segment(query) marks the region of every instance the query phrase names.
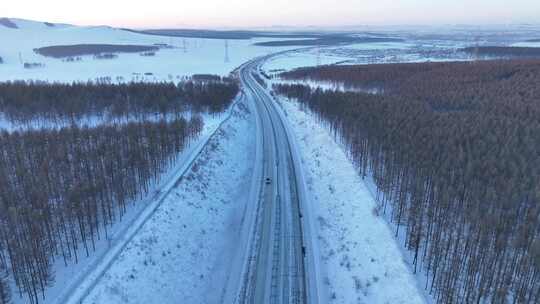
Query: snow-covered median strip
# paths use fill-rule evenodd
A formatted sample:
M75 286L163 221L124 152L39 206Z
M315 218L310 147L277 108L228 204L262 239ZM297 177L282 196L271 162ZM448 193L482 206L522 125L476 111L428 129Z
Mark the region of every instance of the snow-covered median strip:
M407 265L386 221L374 214L376 203L364 183L340 146L323 126L319 125L315 117L300 110L296 103L281 99L281 104L293 129L300 149L308 190L311 195L319 242L324 282L327 286L329 303L426 303L425 297L410 269Z

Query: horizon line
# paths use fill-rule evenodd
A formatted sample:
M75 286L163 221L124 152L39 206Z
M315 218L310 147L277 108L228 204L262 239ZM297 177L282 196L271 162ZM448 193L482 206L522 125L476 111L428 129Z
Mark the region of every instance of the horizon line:
M19 20L40 23L45 23L62 24L81 27L109 27L118 29L141 30L156 30L161 29L180 30L184 29L189 30L249 30L276 29L282 28L285 29L338 29L353 28L370 27L374 28L408 27L498 27L521 26L540 26L540 22L535 23L531 22L509 22L505 23L499 22L470 23L462 22L420 23L390 23L386 24L382 23L378 23L327 25L322 24L300 25L256 25L252 26L244 25L233 26L227 25L191 25L187 24L174 26L166 25L162 26L158 25L144 26L146 27L124 25L120 26L116 26L108 24L98 23L75 23L63 21L58 21L40 20L17 17L10 17L0 16L0 19Z

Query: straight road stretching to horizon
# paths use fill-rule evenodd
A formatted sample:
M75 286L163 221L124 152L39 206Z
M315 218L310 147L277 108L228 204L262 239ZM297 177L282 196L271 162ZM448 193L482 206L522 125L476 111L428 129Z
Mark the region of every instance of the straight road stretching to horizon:
M260 193L254 226L251 230L252 244L249 249L245 278L237 298L237 303L317 303L314 280L310 280L310 275L306 270L307 251L311 249L306 245L301 200L305 199L297 169L289 135L282 117L276 108L269 93L257 81L254 75L260 77L259 68L266 56L245 64L239 71L240 80L258 120L259 132L262 137L263 166Z

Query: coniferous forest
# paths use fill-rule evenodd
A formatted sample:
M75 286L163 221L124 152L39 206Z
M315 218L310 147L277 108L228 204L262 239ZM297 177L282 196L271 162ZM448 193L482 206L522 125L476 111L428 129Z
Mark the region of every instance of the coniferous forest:
M412 253L414 271L422 270L427 279L425 287L439 303L540 303L540 85L540 61L534 60L463 62L350 66L328 66L298 69L281 75L284 79L340 82L349 87L378 93L326 91L302 85L288 84L275 85L274 89L281 94L298 101L304 109L309 109L345 146L360 174L374 181L381 210L395 223L395 234L403 238L405 247Z
M37 82L10 82L0 83L0 111L8 120L18 123L24 123L36 119L61 120L76 120L89 115L99 116L105 115L115 118L128 118L133 117L142 118L148 114L158 113L164 116L168 114L178 114L184 111L218 113L224 110L236 95L239 89L237 84L229 78L219 78L209 81L187 81L176 84L170 83L129 83L113 85L105 83L78 83L68 84Z
M59 261L67 265L75 263L94 252L97 240L106 239L114 223L122 219L130 204L148 194L153 183L158 182L161 175L172 166L185 147L199 136L204 124L201 112L214 114L226 110L238 92L238 85L229 79L209 82L188 81L177 85L164 83L154 84L135 83L114 85L110 84L60 84L16 82L0 84L0 111L7 119L22 122L38 118L48 119L53 128L6 131L0 131L0 304L9 303L11 298L22 296L30 303L39 303L46 287L54 283L53 263ZM80 127L75 121L89 115L104 115L138 117L142 119L121 123L111 123ZM68 117L75 123L67 127L54 127L55 120ZM147 120L143 113L174 114L166 118ZM189 120L181 116L187 109L191 114ZM10 288L8 278L15 282L16 289Z

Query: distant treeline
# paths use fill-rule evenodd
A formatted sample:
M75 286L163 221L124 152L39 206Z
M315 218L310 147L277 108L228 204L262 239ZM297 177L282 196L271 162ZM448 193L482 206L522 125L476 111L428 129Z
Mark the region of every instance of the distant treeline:
M540 85L540 60L518 61L484 61L473 63L433 63L354 66L330 66L302 69L283 74L284 78L343 82L360 87L374 86L382 89L380 94L315 90L303 85L278 85L274 88L280 93L298 100L303 107L312 111L346 147L360 174L372 177L377 187L377 197L382 212L389 212L397 233L403 232L406 248L412 252L414 269L421 267L427 276L426 287L439 303L540 303Z
M464 52L484 57L496 57L507 58L511 57L532 58L540 58L540 48L530 47L513 47L491 46L482 46L478 47L470 47L462 49Z
M167 114L178 113L187 110L214 113L220 112L230 105L239 90L237 83L229 79L214 76L211 81L187 81L176 84L172 83L134 83L118 84L84 83L63 84L55 83L10 82L0 83L0 110L10 121L23 123L36 119L77 119L90 115L108 115L116 118L125 117L136 117L151 113Z
M360 37L345 35L344 34L340 35L329 35L314 39L287 40L279 41L272 41L255 43L255 45L262 46L270 46L274 47L285 46L322 46L342 44L361 43L372 43L395 42L403 42L403 40L398 38L376 37Z
M8 303L11 295L6 278L7 273L13 279L21 296L25 297L25 303L39 303L46 287L54 283L54 271L52 265L58 257L66 264L78 262L80 255L89 256L95 249L96 241L106 239L111 225L123 217L130 202L148 193L151 183L158 180L162 171L167 170L187 144L199 135L203 125L202 119L195 115L191 120L177 119L173 121L141 122L115 126L100 126L96 128L82 128L72 127L56 130L29 131L22 133L0 133L0 304Z
M74 57L88 55L98 55L104 53L136 53L154 51L159 50L159 47L155 46L139 45L124 45L102 44L78 44L76 45L59 45L43 47L34 49L35 52L43 56L57 58Z
M325 34L314 32L306 32L302 31L296 32L291 32L283 31L285 32L273 31L261 31L223 30L205 30L183 29L164 29L142 30L123 29L134 33L160 36L181 37L191 38L214 39L243 40L258 38L306 38L319 38ZM343 34L335 34L339 36Z

